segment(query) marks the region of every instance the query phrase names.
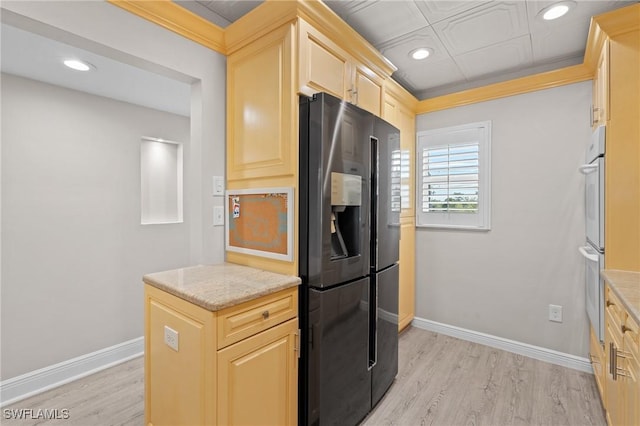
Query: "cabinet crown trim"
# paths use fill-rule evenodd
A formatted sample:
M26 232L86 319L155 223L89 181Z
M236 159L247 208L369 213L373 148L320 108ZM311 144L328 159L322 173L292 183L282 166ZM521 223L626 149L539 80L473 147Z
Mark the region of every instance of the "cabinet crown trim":
M628 32L640 30L640 2L632 5L618 9L592 17L585 50L584 63L588 68L592 74L595 73L599 56L607 37L614 37Z

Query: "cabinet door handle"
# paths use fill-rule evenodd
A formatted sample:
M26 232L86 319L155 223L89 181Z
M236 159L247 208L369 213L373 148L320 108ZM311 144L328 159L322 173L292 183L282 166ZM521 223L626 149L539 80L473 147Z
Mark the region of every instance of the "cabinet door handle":
M609 347L609 372L612 376L614 375L613 371L614 367L614 346L613 342L610 342Z
M614 303L609 300L607 300L606 303L606 307L613 306L615 306L615 303Z
M627 325L622 325L621 328L622 334L626 333L628 331L632 331L634 330L628 327L625 326Z
M611 362L610 366L611 370L612 378L615 382L617 379L618 372L617 361L618 354L617 353L617 349L613 343L614 342L610 343L611 347L612 354L611 355Z
M262 311L262 316L264 320L268 319L270 314L268 310L267 310L263 312Z

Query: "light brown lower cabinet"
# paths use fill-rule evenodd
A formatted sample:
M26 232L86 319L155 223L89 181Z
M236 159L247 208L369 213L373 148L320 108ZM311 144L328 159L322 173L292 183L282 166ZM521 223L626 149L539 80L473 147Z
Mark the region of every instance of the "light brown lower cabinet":
M215 312L210 311L149 285L145 285L145 425L152 425L292 425L297 424L297 385L299 344L297 288L288 289Z
M600 396L604 407L606 404L604 387L605 377L605 356L604 347L600 342L595 333L593 327L590 327L590 349L589 354L596 382Z
M605 285L605 338L604 351L605 355L604 388L604 404L606 411L607 421L610 426L635 426L640 425L640 329L638 325L625 309L610 287ZM594 372L597 371L594 362Z

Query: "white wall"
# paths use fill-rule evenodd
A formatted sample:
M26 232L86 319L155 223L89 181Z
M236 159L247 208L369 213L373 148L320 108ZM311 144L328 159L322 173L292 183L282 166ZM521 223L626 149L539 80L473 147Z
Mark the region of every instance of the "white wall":
M9 75L2 74L2 86L3 212L2 325L2 378L7 378L141 336L143 332L141 276L146 272L183 266L188 263L189 239L188 224L140 225L140 135L152 135L185 143L185 151L189 149L189 119L184 117Z
M171 114L152 117L146 112L133 114L132 105L106 106L104 99L81 100L74 125L51 127L64 122L58 114L71 109L71 104L62 109L58 102L32 99L33 104L26 106L27 94L10 97L11 87L21 80L2 75L2 299L1 303L2 343L2 380L138 337L143 334L142 274L191 264L219 262L224 259L223 228L211 226L213 205L222 205L222 197L211 197L211 175L224 175L225 141L225 57L105 2L2 1L3 21L8 15L13 25L56 38L116 59L192 83L191 119L185 132L173 134L167 129L166 139L190 141L185 156L185 223L180 225L141 226L139 192L139 136L155 136L169 124ZM110 114L90 112L89 105L101 104ZM39 86L38 95L57 92L58 88ZM15 122L7 115L22 112L34 109ZM127 121L127 111L135 123ZM131 142L130 133L137 134Z
M584 357L588 351L588 322L584 305L584 263L576 248L584 242L584 179L576 170L582 162L590 131L587 113L591 102L590 81L417 116L417 131L426 130L486 120L492 120L492 228L490 232L437 230L418 228L416 239L416 316L438 322ZM563 305L564 323L549 322L548 304Z

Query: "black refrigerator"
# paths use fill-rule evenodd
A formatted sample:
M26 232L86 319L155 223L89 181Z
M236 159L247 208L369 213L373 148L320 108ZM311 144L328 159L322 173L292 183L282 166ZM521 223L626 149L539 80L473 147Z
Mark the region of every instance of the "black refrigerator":
M388 123L366 111L325 93L319 93L310 98L301 97L299 106L300 116L300 156L299 259L302 282L300 294L300 318L302 337L299 385L299 425L354 425L361 421L379 401L394 381L398 367L398 266L400 226L400 170L399 131Z

